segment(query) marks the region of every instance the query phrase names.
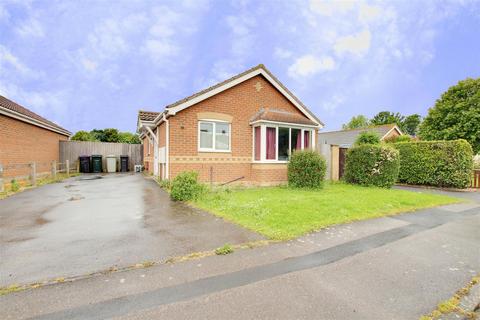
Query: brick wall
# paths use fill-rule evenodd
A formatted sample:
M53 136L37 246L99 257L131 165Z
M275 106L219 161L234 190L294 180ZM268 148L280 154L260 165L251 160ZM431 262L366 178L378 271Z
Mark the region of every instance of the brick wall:
M31 162L37 162L37 173L51 172L51 162L54 160L59 161L59 140L68 140L68 137L6 116L0 114L0 163L4 166L8 166L14 164L27 164ZM4 173L5 178L22 175L29 175L30 169L26 167L22 168L6 169Z
M275 165L274 169L262 165L252 164L252 128L249 123L251 119L261 108L269 107L303 115L299 110L264 78L259 75L188 108L169 118L170 128L170 179L174 178L178 173L188 170L198 171L201 181L210 182L210 170L212 170L213 182L220 183L229 181L243 176L243 183L272 184L285 182L287 178L286 171L286 165ZM222 153L198 152L198 119L197 114L201 112L212 112L225 114L233 117L231 124L231 153ZM257 90L260 84L261 89Z

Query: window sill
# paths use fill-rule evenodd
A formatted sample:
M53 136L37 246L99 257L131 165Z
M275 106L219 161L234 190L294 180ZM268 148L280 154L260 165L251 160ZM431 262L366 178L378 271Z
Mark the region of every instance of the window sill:
M255 160L251 162L254 164L288 164L289 161L277 160L265 160L263 161Z

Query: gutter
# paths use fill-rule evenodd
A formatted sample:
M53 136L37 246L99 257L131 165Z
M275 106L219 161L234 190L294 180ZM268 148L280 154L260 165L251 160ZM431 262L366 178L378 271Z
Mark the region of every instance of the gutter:
M72 133L66 130L54 127L41 121L34 119L14 111L1 107L0 108L0 114L2 114L15 119L34 125L38 127L61 134L70 138L72 134Z

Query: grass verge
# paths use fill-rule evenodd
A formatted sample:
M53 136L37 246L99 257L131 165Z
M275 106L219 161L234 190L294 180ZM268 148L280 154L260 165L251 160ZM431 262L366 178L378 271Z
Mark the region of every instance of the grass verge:
M442 205L457 203L464 200L437 194L412 192L403 190L356 186L342 183L329 183L321 190L292 189L287 187L272 187L237 189L232 190L228 189L213 191L190 203L195 207L205 210L264 235L273 240L287 240L328 226L389 215Z
M37 179L37 183L36 186L32 186L29 181L25 181L10 183L10 186L6 188L5 192L0 192L0 200L4 199L17 193L22 192L29 189L47 184L60 182L70 177L74 177L80 175L79 173L70 173L70 175L63 173L57 173L56 178L49 176L42 177Z

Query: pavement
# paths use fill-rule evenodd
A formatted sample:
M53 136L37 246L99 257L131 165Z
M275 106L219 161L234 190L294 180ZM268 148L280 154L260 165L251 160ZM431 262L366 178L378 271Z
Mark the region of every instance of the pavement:
M93 175L85 175L69 179L63 182L46 185L22 192L0 201L0 286L38 282L48 279L81 275L107 269L113 266L122 267L146 261L162 261L171 257L201 251L214 249L228 243L235 244L262 239L259 235L207 213L170 200L169 195L158 187L156 183L140 174L110 174L101 176Z
M225 256L215 256L173 264L156 265L150 268L119 272L10 294L0 297L0 319L251 319L416 319L432 311L438 303L449 298L480 272L480 193L470 193L470 202L337 226L325 229L294 240L251 249L240 250Z

